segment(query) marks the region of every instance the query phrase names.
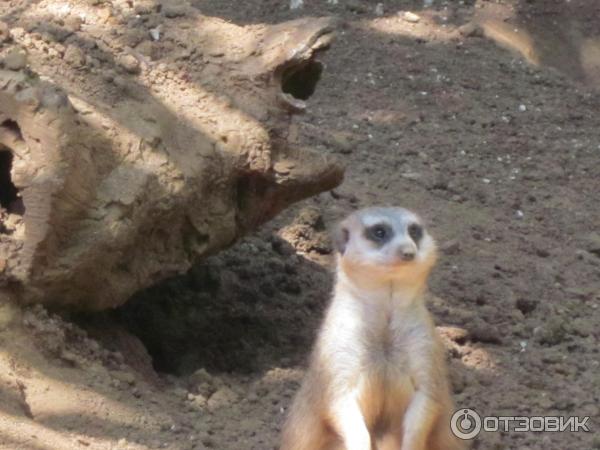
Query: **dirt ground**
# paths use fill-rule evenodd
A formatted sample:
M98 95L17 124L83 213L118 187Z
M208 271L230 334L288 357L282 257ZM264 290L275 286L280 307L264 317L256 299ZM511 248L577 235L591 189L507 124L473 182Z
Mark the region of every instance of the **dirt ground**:
M377 15L375 1L341 0L336 4L307 0L303 9L290 11L286 0L196 0L192 3L202 14L219 16L240 24L277 22L305 15L338 15L342 23L334 46L322 59L326 67L306 114L295 118L289 139L339 157L347 166L345 182L338 188L296 205L252 236L178 277L137 295L121 309L103 314L85 315L0 305L0 449L276 449L285 411L295 393L331 287L332 252L326 228L353 209L376 204L402 205L420 212L439 243L442 255L431 281L430 307L446 343L456 406L475 409L484 416L589 416L590 433L485 433L474 440L473 449L600 449L600 331L600 144L598 74L600 59L600 6L594 0L546 1L385 2Z

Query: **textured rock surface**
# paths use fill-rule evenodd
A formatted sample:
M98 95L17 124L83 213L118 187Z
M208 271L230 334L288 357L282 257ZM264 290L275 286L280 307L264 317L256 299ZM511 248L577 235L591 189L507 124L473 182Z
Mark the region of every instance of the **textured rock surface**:
M9 41L0 48L0 152L2 195L0 225L0 294L26 302L68 304L87 309L101 309L120 305L135 291L189 268L194 261L227 246L248 231L271 218L290 203L331 188L341 182L342 170L329 157L287 144L290 115L307 107L303 101L313 93L321 68L314 56L330 44L333 24L327 19L302 19L277 25L239 26L202 15L184 3L163 8L159 2L149 1L139 12L126 2L70 2L67 7L51 0L31 5L25 2L19 14L6 14Z

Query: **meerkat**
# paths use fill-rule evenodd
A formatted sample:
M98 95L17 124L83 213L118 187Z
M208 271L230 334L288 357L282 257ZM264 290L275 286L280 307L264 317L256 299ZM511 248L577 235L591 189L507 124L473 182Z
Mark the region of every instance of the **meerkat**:
M450 423L453 407L447 375L444 349L424 300L427 278L437 259L436 245L417 215L403 208L376 207L357 211L341 222L333 235L337 252L335 289L312 354L309 368L291 407L282 434L282 450L459 450L466 447L451 432Z

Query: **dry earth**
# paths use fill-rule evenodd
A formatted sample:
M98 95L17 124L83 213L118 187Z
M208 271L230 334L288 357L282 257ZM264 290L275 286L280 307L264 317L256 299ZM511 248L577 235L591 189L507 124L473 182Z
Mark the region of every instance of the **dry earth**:
M343 21L334 49L324 57L326 69L306 115L297 118L289 139L341 157L347 165L346 180L341 187L296 206L254 235L181 276L135 296L124 308L102 315L78 315L3 305L0 309L0 449L275 449L284 413L297 386L331 286L331 250L325 229L354 208L375 204L395 204L415 209L427 220L443 251L432 280L430 305L448 348L456 403L488 415L590 415L590 433L488 433L475 439L474 449L600 449L600 364L598 324L600 320L600 126L600 97L595 85L600 51L599 7L595 1L434 2L425 8L421 2L383 1L383 16L375 15L376 2L344 0L333 6L323 0L307 2L303 10L289 11L286 1L196 1L192 4L204 14L219 16L240 24L275 22L303 15L337 14Z

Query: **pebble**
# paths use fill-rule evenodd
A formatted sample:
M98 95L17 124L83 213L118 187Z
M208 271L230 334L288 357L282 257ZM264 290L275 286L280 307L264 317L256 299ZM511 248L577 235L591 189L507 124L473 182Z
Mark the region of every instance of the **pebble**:
M378 3L375 8L375 15L380 16L382 16L384 13L384 7L383 3Z
M164 3L162 10L163 14L168 18L173 18L182 17L187 14L187 8L183 5L173 5L168 3Z
M83 51L77 46L73 45L69 45L66 49L63 57L66 62L71 65L75 67L82 67L85 63L85 55Z
M207 402L207 406L212 410L217 409L215 408L223 407L235 402L238 398L237 394L234 391L227 387L223 387L218 390L209 398Z
M129 385L131 385L135 384L135 377L132 373L123 371L112 371L111 374L114 378L120 381Z
M15 49L8 53L8 54L4 59L4 63L5 67L11 70L20 70L26 67L27 63L27 57L25 53L20 50Z
M453 255L454 255L460 252L460 242L457 240L451 240L441 245L441 249L444 254Z
M0 43L4 42L9 40L10 36L9 29L8 25L4 22L0 21Z
M153 41L159 41L160 39L160 26L150 30L149 33Z
M481 27L476 24L472 22L467 23L458 28L458 32L465 37L481 37L483 34ZM505 116L503 116L503 120L507 121Z
M126 70L129 74L136 74L140 72L140 64L137 58L130 54L126 54L118 56L117 63Z
M406 11L405 13L404 11L403 18L404 20L410 23L417 23L422 19L418 15L412 12L408 11Z
M519 104L518 110L521 112L526 112L527 110L527 109L526 105L522 104L520 106Z

